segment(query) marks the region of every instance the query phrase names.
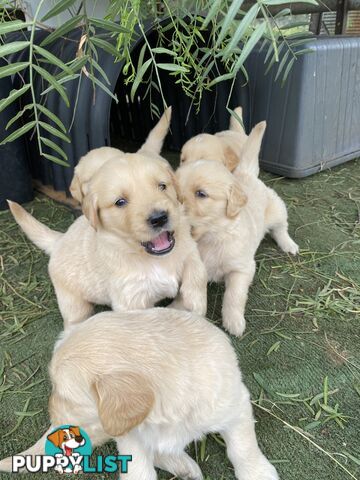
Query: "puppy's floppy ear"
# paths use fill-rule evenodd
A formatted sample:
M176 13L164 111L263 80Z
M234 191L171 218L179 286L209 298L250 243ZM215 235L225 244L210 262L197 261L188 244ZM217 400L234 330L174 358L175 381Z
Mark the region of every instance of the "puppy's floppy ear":
M239 158L236 154L234 150L230 147L229 148L228 146L224 148L224 163L227 169L232 173L239 163Z
M143 422L150 412L153 406L155 399L152 389L147 379L140 374L129 372L117 372L117 373L102 375L96 381L94 385L95 396L100 420L105 432L112 437L116 437L126 433L136 426Z
M96 194L92 193L89 190L83 199L82 208L84 214L87 218L94 229L97 230L100 223L98 202Z
M80 203L82 202L83 196L81 185L80 181L76 173L75 174L69 188L70 192L74 199L75 199Z
M241 209L247 202L247 197L246 195L237 181L234 181L233 185L232 185L228 196L227 207L226 213L229 218L233 218L239 213Z
M60 428L59 430L57 430L51 434L47 436L47 439L57 447L60 447L61 444L63 439L63 432Z

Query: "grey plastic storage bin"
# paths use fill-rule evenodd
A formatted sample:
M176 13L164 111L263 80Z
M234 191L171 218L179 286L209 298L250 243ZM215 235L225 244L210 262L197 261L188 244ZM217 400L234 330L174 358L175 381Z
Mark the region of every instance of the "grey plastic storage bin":
M300 57L295 63L285 84L281 88L281 80L274 82L277 66L265 75L266 66L264 62L266 52L256 51L251 55L247 65L250 81L250 119L251 126L266 118L268 124L260 157L262 169L289 177L303 177L360 156L360 38L338 37L317 37L310 39L308 43L300 48L312 48L313 52Z

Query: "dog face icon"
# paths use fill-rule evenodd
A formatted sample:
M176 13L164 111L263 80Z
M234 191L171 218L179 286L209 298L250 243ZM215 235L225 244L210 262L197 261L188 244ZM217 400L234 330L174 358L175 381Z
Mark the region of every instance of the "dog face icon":
M73 450L84 445L86 441L81 434L79 427L75 426L70 426L69 428L65 428L59 429L52 433L47 437L50 442L54 445L62 450L63 454L67 456L72 456Z
M62 453L54 454L58 462L54 469L60 474L67 473L80 473L82 469L81 463L73 463L75 461L81 461L82 458L78 452L74 452L75 449L85 445L86 441L82 435L78 426L70 426L67 428L60 428L49 435L47 438L55 447L61 449ZM69 464L69 460L73 465L73 468ZM67 456L68 460L64 460Z

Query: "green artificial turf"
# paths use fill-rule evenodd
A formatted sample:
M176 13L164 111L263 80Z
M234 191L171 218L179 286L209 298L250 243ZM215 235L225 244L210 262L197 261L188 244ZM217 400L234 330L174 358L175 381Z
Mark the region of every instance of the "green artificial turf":
M360 314L360 163L356 161L302 180L289 180L266 174L261 175L264 181L278 192L288 205L290 232L302 250L295 259L281 252L269 237L263 241L257 255L257 273L249 294L246 314L247 329L243 339L231 338L241 365L245 382L251 392L257 423L256 429L259 442L265 454L277 466L281 480L333 480L360 479L360 425L359 418L360 396L359 320ZM48 427L47 403L50 390L47 369L55 340L62 328L62 322L47 272L47 257L29 242L19 230L9 212L0 212L0 458L17 453L34 443ZM198 461L207 480L234 480L233 468L228 461L220 437L210 435L203 442L190 446L190 452ZM39 219L53 228L63 231L73 222L76 215L72 210L43 197L38 197L26 207ZM209 300L208 317L221 328L220 316L223 285L209 285ZM115 452L114 443L100 448L97 453ZM171 479L170 475L160 472L159 479ZM9 474L0 474L1 479L11 478ZM103 475L87 476L99 480ZM28 478L43 478L36 473ZM59 478L56 473L47 478Z

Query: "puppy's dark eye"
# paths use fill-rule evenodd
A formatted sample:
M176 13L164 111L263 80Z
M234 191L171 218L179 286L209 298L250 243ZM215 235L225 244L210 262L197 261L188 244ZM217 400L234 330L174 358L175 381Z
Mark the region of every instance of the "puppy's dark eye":
M158 186L159 190L162 191L166 190L167 186L166 183L162 182L160 182Z
M206 192L202 190L198 190L195 192L195 196L199 198L207 198L208 196Z
M124 198L118 198L120 199L116 200L115 205L118 207L123 207L127 205L128 201Z

